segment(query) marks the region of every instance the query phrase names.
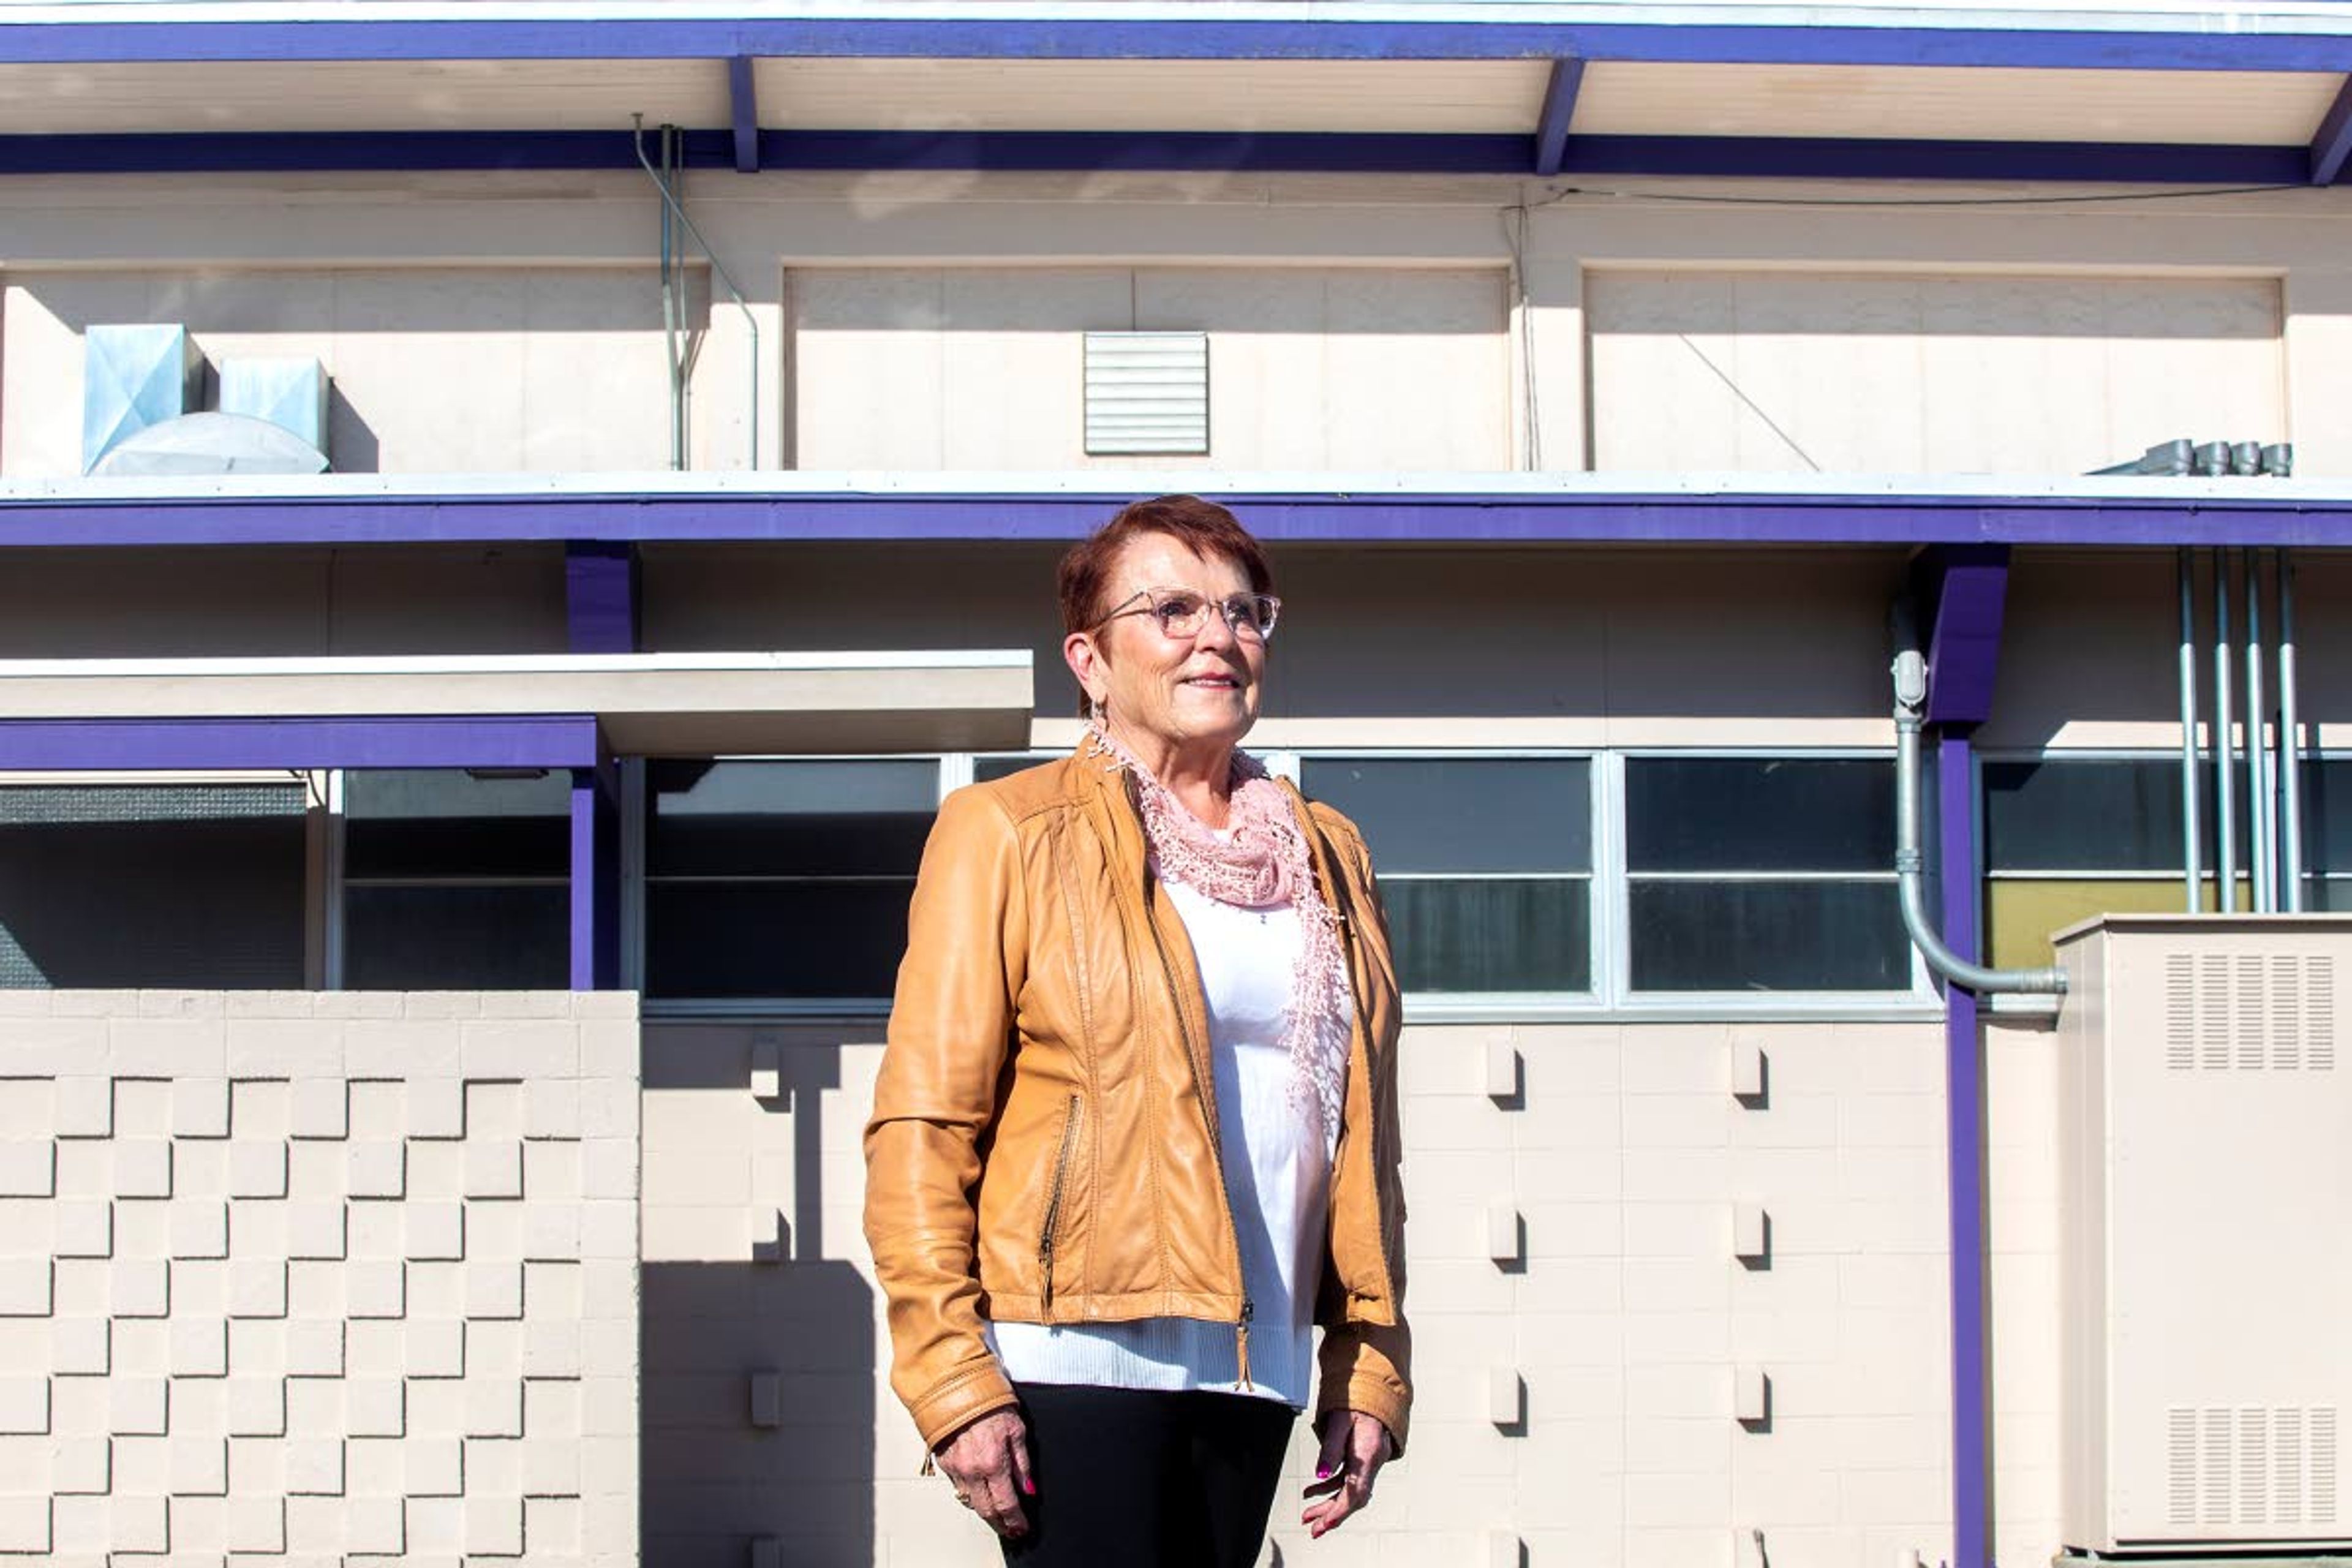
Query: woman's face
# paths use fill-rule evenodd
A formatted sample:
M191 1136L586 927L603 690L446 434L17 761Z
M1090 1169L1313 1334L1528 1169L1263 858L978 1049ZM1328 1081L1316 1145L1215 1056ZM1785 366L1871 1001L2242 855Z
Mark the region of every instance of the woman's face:
M1142 593L1182 589L1217 603L1253 588L1241 564L1223 558L1203 558L1170 535L1149 532L1128 542L1114 563L1103 605L1118 614L1089 633L1075 634L1066 640L1065 654L1085 689L1130 744L1148 739L1174 749L1234 746L1249 731L1259 712L1265 651L1264 640L1236 636L1221 614L1212 609L1197 635L1182 639L1165 636Z

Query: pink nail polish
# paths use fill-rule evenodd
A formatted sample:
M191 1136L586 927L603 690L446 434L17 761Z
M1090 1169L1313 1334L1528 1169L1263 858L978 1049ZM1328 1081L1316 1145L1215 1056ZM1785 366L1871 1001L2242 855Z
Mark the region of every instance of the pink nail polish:
M1332 1472L1332 1468L1328 1462L1318 1462L1316 1474L1318 1480L1328 1479Z

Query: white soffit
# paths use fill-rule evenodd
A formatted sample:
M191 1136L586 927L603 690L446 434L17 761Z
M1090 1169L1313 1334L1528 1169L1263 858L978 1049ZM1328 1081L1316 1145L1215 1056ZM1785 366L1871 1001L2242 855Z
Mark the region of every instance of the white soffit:
M703 59L250 62L0 65L0 133L28 134L196 132L491 130L625 131L633 111L642 111L646 123L715 128L730 123L725 62Z
M761 124L772 129L935 130L1349 132L1528 133L1536 121L1551 70L1549 61L1312 61L769 58L757 62L757 86Z
M593 714L615 751L634 754L707 754L730 752L1025 749L1034 704L1033 657L1023 649L916 653L648 655L35 660L0 660L0 709L19 719L163 720Z
M2337 73L1776 66L1595 62L1584 72L1573 122L1575 133L1706 136L1763 136L2260 145L2308 143L2346 79Z

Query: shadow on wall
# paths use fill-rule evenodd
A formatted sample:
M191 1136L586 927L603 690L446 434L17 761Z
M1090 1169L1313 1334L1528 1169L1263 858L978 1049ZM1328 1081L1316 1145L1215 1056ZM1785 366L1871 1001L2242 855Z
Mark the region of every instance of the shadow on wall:
M735 1170L748 1161L752 1213L774 1212L788 1172L789 1204L770 1257L645 1263L642 1308L643 1543L645 1561L669 1568L741 1568L756 1541L773 1538L783 1563L864 1563L875 1555L876 1296L862 1271L847 1258L824 1257L825 1095L841 1087L844 1047L819 1033L715 1025L647 1030L648 1235L666 1222L650 1179L654 1163L671 1156L677 1169ZM855 1127L838 1127L835 1138L855 1143ZM772 1084L751 1076L773 1064Z

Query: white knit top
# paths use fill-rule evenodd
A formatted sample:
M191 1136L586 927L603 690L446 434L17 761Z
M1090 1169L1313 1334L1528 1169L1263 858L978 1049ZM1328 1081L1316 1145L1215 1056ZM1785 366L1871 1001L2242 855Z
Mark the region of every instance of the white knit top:
M1313 1384L1312 1313L1327 1248L1326 1220L1337 1130L1319 1137L1295 1097L1284 1022L1302 938L1297 912L1289 903L1257 910L1221 903L1179 883L1161 882L1190 935L1205 994L1225 1186L1236 1223L1245 1295L1251 1305L1249 1388L1239 1384L1235 1329L1229 1323L1172 1318L1070 1325L992 1324L989 1339L1007 1375L1015 1381L1167 1391L1203 1390L1250 1394L1306 1408Z

